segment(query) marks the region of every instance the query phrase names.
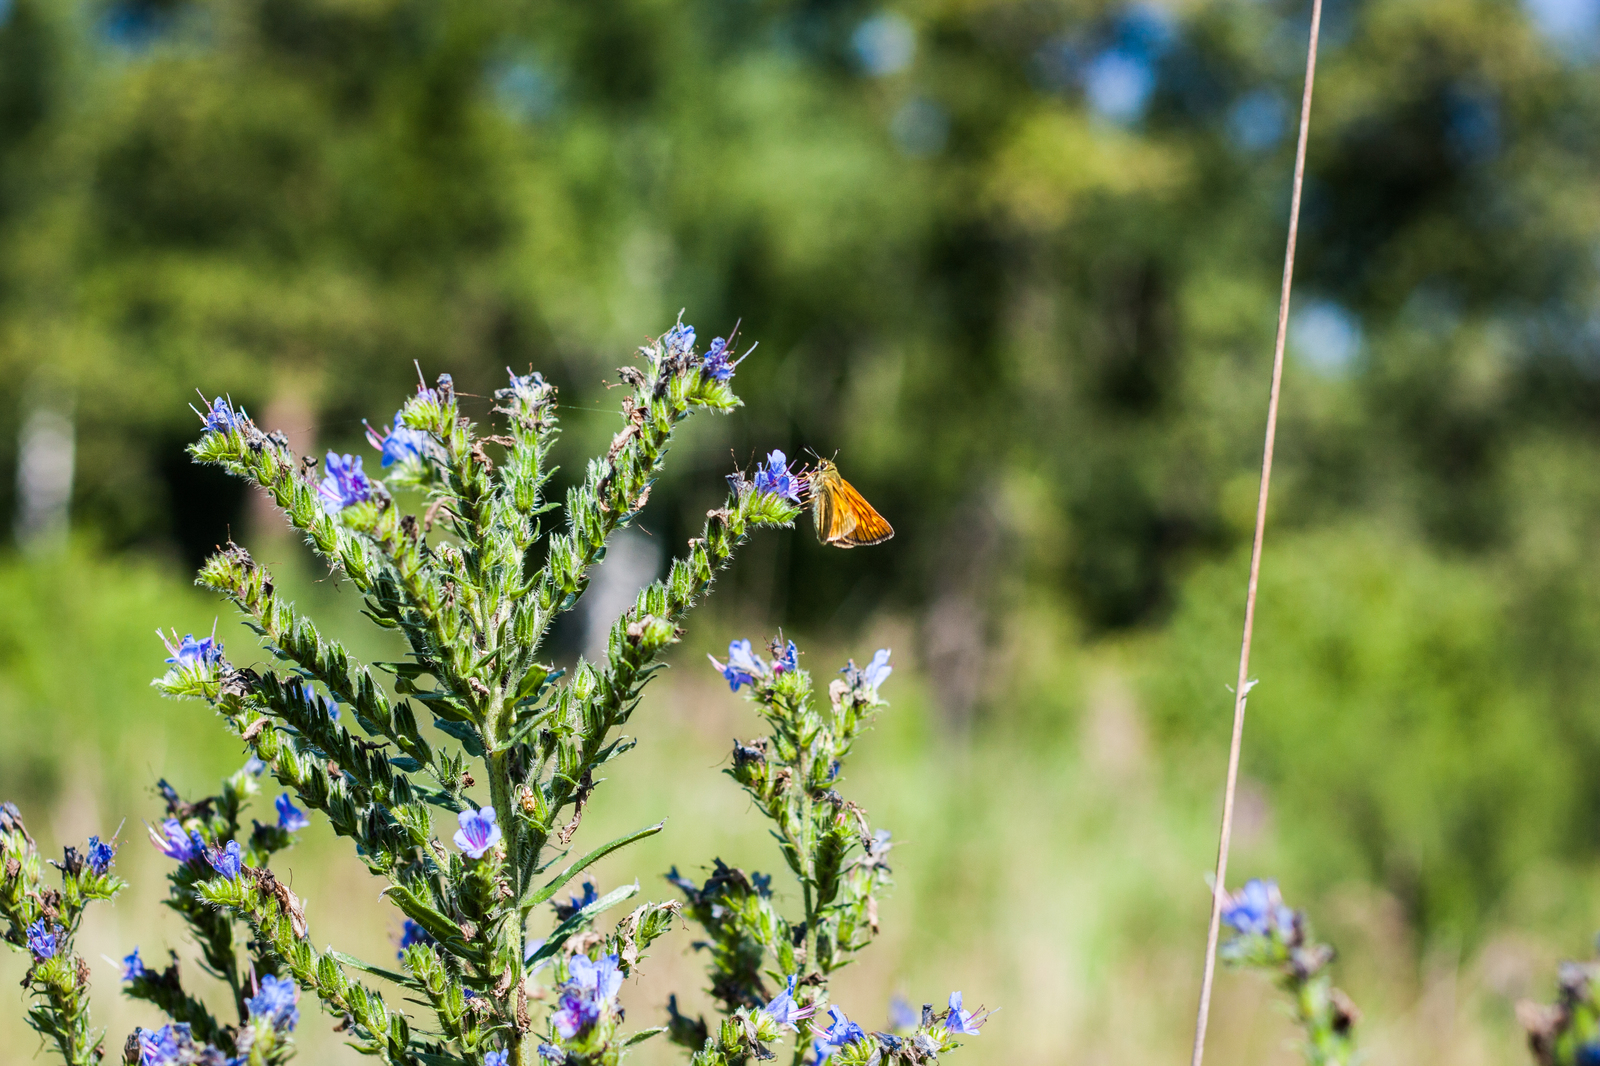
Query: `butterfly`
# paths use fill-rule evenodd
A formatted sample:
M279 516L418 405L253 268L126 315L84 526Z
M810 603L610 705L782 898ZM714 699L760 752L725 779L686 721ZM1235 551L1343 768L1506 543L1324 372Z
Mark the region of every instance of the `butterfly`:
M840 474L834 462L820 458L816 468L807 474L807 484L812 506L813 521L818 539L823 544L846 548L879 544L893 537L893 528Z

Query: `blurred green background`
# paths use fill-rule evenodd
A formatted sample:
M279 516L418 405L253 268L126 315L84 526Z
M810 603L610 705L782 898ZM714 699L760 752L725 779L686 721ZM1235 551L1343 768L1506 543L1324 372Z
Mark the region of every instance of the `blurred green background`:
M884 548L821 550L805 529L761 539L743 555L635 721L645 742L598 795L586 836L671 818L667 832L602 871L606 885L724 857L770 869L761 826L717 766L754 721L703 664L704 651L786 627L818 674L892 644L894 707L845 786L903 840L883 941L845 982L844 1003L870 1021L893 990L919 1003L955 988L1003 1011L962 1057L1005 1063L1176 1062L1186 1046L1199 969L1266 391L1308 5L1277 0L933 0L888 6L851 0L0 0L0 473L0 520L15 531L0 562L0 784L52 846L123 825L136 888L90 930L90 954L186 948L156 908L160 864L137 841L159 775L198 791L235 766L240 754L196 709L155 699L156 625L220 629L241 662L253 638L187 582L204 552L231 534L249 543L360 648L353 596L311 565L243 488L186 462L196 392L228 394L303 449L359 448L363 418L385 423L421 370L451 372L481 414L507 366L545 371L568 405L562 460L570 472L613 431L610 372L683 309L705 339L734 327L760 348L738 371L739 414L691 424L600 601L645 580L721 494L723 473L772 447L831 455L898 529ZM1373 1063L1520 1061L1512 1000L1550 992L1554 959L1584 954L1600 919L1600 473L1600 0L1328 0L1245 756L1236 876L1276 875L1340 948ZM319 935L379 958L394 931L362 870L316 832L289 860ZM1228 976L1220 985L1213 1062L1289 1062L1288 1030L1257 981ZM687 937L665 943L629 1003L651 1025L668 990L702 1003ZM149 1017L117 1000L110 964L95 971L114 1039ZM0 1013L0 1058L28 1062L35 1046L12 1009ZM313 1062L353 1060L320 1023L303 1027ZM570 660L588 639L581 610L557 649Z

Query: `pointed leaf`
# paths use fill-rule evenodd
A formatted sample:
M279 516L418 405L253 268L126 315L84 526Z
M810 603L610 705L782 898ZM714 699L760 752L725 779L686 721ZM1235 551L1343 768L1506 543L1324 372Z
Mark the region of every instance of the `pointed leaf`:
M590 852L545 885L529 901L528 906L535 906L548 900L575 876L608 854L637 841L644 839L661 831L665 824L665 820L654 825L647 827L627 836L614 840Z

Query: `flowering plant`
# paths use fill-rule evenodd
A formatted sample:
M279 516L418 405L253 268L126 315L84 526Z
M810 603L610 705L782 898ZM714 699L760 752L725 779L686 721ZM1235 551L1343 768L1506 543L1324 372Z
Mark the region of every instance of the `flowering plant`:
M1332 946L1314 941L1305 913L1286 906L1274 881L1252 880L1226 899L1221 918L1233 934L1218 954L1230 964L1268 973L1290 998L1294 1017L1304 1032L1303 1055L1312 1066L1349 1066L1355 1059L1354 1027L1361 1014L1347 995L1332 985L1328 969L1335 956Z
M672 869L667 878L685 893L688 916L704 929L712 991L726 1016L713 1032L703 1019L688 1019L669 1001L671 1039L696 1051L693 1066L722 1066L775 1057L768 1044L794 1033L792 1061L801 1064L808 1049L799 1025L826 1007L831 1023L825 1029L812 1020L811 1062L845 1066L930 1062L958 1045L957 1036L975 1036L990 1013L963 1010L961 992L952 993L946 1009L937 1013L928 1003L918 1016L905 1009L893 1011L892 1032L869 1033L828 1002L828 979L878 933L877 893L889 884L890 832L871 829L866 811L835 789L855 739L886 705L878 691L891 673L888 649L879 650L864 669L851 661L829 687L827 712L816 709L809 673L800 668L797 645L780 637L770 643L770 663L754 653L748 640L731 641L726 662L710 660L735 692L748 685L747 697L772 732L762 739L735 743L729 771L772 825L782 856L802 890L804 913L796 922L783 917L774 904L770 875L745 872L716 861L710 877L701 885Z
M887 834L869 835L864 813L831 789L851 741L878 708L888 652L833 686L831 716L814 713L793 643L769 665L750 654L739 662L775 734L736 756L736 776L779 824L788 862L806 889L805 919L790 926L773 913L763 882L721 866L703 889L673 874L690 901L641 902L607 931L596 919L638 893L638 885L556 897L598 860L663 828L656 824L567 858L602 768L634 744L620 733L692 607L754 529L793 524L803 484L779 455L753 477L730 476L727 503L709 513L703 531L614 623L602 662L579 661L569 677L538 657L552 620L578 602L611 537L644 508L677 424L699 409L725 413L740 404L730 385L738 361L727 338L697 354L694 329L679 323L621 370L623 426L566 497L564 526L545 534L549 456L557 435L556 390L537 373L514 374L495 397L501 432L483 436L463 413L449 376L419 388L381 432L368 428L385 480L375 479L358 456L329 453L321 469L222 397L208 405L191 455L259 485L312 547L357 588L368 619L404 638L404 661L360 663L280 595L268 570L233 543L204 563L198 582L236 604L277 665L238 668L213 636L166 637L168 671L154 683L167 695L204 701L245 745L250 760L212 796L188 801L162 781L165 817L148 830L154 846L174 862L166 903L187 922L209 975L227 986L237 1022L213 1015L177 966L151 967L136 949L123 961L124 992L159 1008L166 1024L136 1031L123 1050L127 1063L273 1066L290 1058L303 997L334 1017L356 1048L394 1066L616 1064L633 1043L669 1031L704 1063L743 1062L826 1004L827 976L876 931L875 889L886 883ZM38 857L14 808L0 815L5 939L32 954L33 1021L75 1066L98 1059L101 1039L88 1028L88 969L70 950L83 904L115 895L111 846L92 840L86 858L67 849L60 890L42 888ZM404 921L398 969L314 946L303 903L272 871L272 861L310 821L311 811L350 841ZM686 914L713 930L713 991L730 1016L713 1034L672 1010L670 1025L625 1032L617 995L652 943ZM811 1043L816 1061L926 1060L981 1024L954 997L950 1009L873 1039L835 1010ZM281 785L273 821L242 830L243 812L267 773ZM424 1025L389 1004L378 981L432 1011ZM418 514L401 507L400 488L425 497ZM544 905L553 905L553 929L537 930ZM762 981L764 965L779 983L776 995Z

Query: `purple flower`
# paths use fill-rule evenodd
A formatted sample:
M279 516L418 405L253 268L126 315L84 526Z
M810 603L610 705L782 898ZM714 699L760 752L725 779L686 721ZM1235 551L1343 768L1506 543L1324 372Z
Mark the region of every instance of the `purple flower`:
M685 357L692 353L696 337L695 328L685 325L680 321L664 335L662 340L667 352L671 356Z
M294 832L309 826L310 822L304 811L294 806L288 794L284 792L275 802L275 807L278 813L278 827L287 832Z
M399 956L403 958L406 949L414 945L432 945L436 943L436 939L417 923L410 919L405 919L399 945Z
M86 856L87 863L96 875L104 875L112 864L116 850L112 843L103 841L97 836L90 836Z
M204 852L204 842L197 832L186 832L178 820L169 818L162 823L162 831L158 833L154 827L147 826L151 841L163 855L181 864L189 862Z
M216 872L223 877L233 879L239 876L242 866L241 848L236 840L229 840L225 847L210 849L206 855L207 861Z
M458 815L459 828L454 835L454 841L463 853L474 859L481 859L487 851L500 841L502 835L500 827L496 824L496 813L493 807L485 807L478 810L463 810Z
M370 444L381 453L381 467L386 469L393 465L425 460L431 450L431 439L428 433L403 425L402 412L396 411L392 426L380 432L367 425L366 436ZM331 469L332 456L330 452L329 464Z
M896 994L890 1000L888 1010L888 1029L902 1031L916 1028L919 1023L919 1016L913 1007L902 995Z
M223 645L213 636L196 639L192 634L187 634L175 644L157 630L170 656L164 661L181 669L200 669L208 671L216 668L223 659Z
M731 379L738 364L743 359L732 359L733 351L726 339L718 337L712 341L702 359L701 370L703 375L719 382L725 382Z
M796 985L797 975L791 974L787 981L787 987L770 1001L761 1009L771 1016L780 1028L786 1027L792 1030L799 1031L797 1022L813 1015L815 1006L800 1007L793 996Z
M591 960L585 955L574 955L568 962L570 978L566 988L587 993L598 1006L609 1006L619 993L623 980L618 955L610 954L598 960Z
M483 1066L508 1066L508 1053L503 1050L495 1050L487 1053L484 1058Z
M572 1039L587 1031L599 1020L600 1006L589 997L576 992L566 992L560 997L558 1009L553 1013L553 1020L557 1030L564 1039Z
M1294 912L1284 904L1276 882L1271 880L1251 879L1237 892L1229 896L1223 906L1222 921L1244 935L1269 935L1273 928L1285 934L1293 928Z
M758 491L772 493L797 503L799 502L802 480L789 470L785 453L775 449L769 454L765 463L757 468L753 480L754 488Z
M749 640L730 641L727 665L722 664L712 656L707 655L712 664L723 676L729 682L731 690L737 692L741 685L748 684L754 686L756 678L768 676L769 670L767 665L754 654Z
M780 675L787 671L795 671L798 667L798 652L794 641L789 641L786 648L780 651L774 646L774 657L772 665L772 671L774 675Z
M893 668L889 665L890 649L878 649L866 667L858 669L852 660L848 661L847 667L841 671L852 690L863 692L872 698L876 698L878 689L893 672Z
M553 906L558 920L564 921L579 911L596 902L600 898L596 887L593 881L585 881L581 893L574 893L567 902L554 901Z
M290 979L267 975L262 978L256 995L246 1000L246 1007L252 1019L266 1018L276 1030L293 1030L299 1019L298 1002L300 992L298 986Z
M124 957L123 962L122 982L128 982L138 979L146 974L146 969L140 957L137 946L130 955Z
M55 956L63 931L59 925L48 925L41 917L28 926L26 933L28 949L36 962L43 962Z
M970 1035L977 1036L985 1018L979 1018L975 1021L972 1013L962 1009L962 994L958 990L951 993L948 1003L949 1009L945 1025L950 1034Z
M326 512L335 515L353 505L373 499L376 493L373 483L362 470L362 457L347 455L341 456L330 450L325 457L326 475L318 487L318 492Z
M200 414L203 424L203 432L225 432L236 427L244 416L242 411L236 413L227 399L219 396L214 399L206 413Z
M189 1024L185 1023L164 1025L158 1030L139 1030L140 1066L167 1066L178 1062L180 1053L192 1043Z
M858 1040L865 1039L866 1033L859 1025L851 1021L836 1008L830 1008L829 1013L834 1022L828 1029L818 1031L818 1037L813 1044L816 1062L819 1064L826 1061L835 1052Z
M543 1058L554 1063L562 1063L566 1061L566 1054L560 1047L546 1043L540 1043L537 1049L538 1054Z

